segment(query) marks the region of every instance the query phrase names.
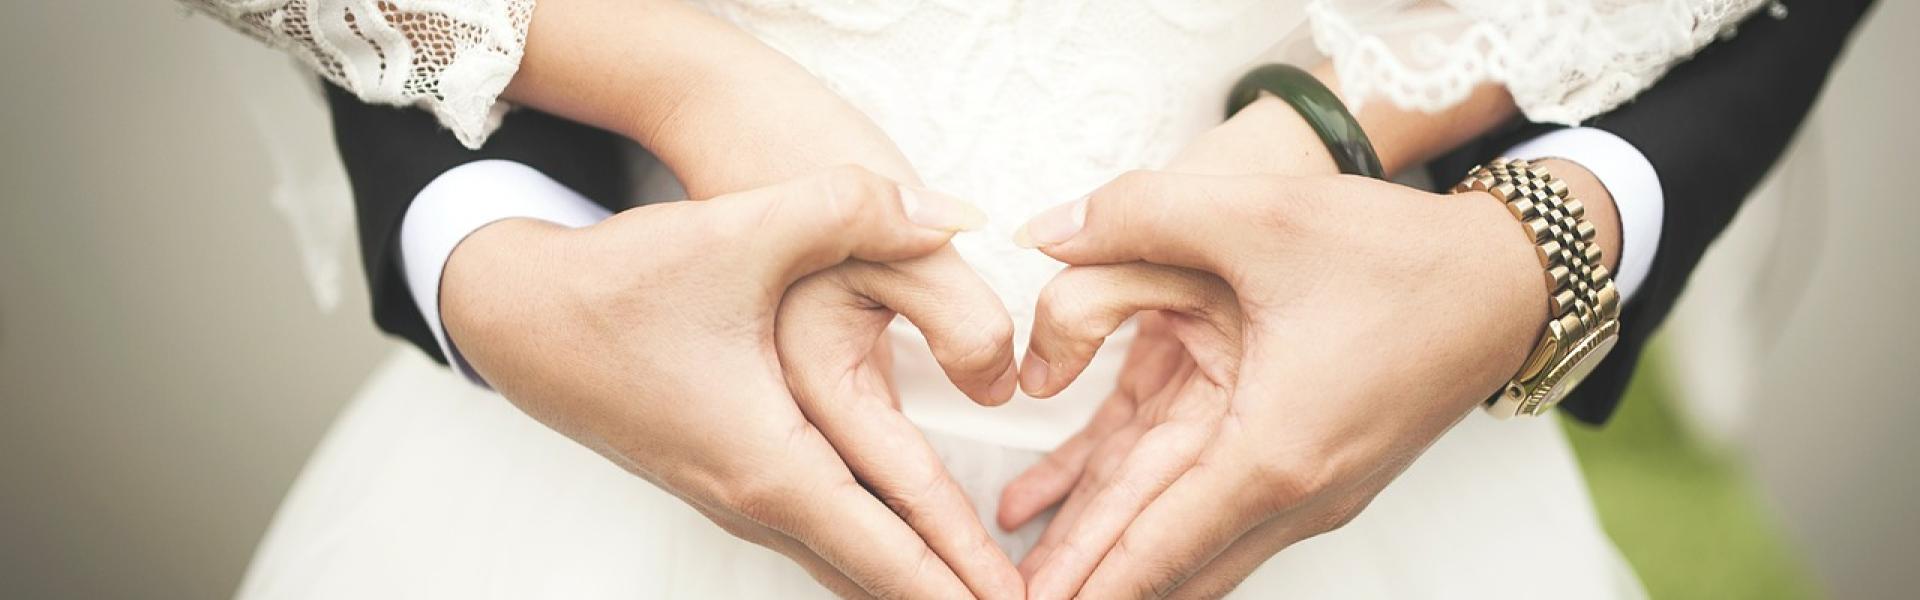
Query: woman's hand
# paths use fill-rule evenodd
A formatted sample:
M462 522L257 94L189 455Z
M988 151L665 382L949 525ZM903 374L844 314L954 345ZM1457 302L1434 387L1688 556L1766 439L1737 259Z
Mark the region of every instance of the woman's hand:
M919 181L907 160L874 123L798 65L732 25L678 1L570 0L542 4L530 29L526 58L506 94L512 99L622 133L642 143L668 166L692 197L701 198L760 186L828 164L856 164L908 185ZM1000 301L949 245L897 263L855 259L817 272L786 290L772 326L774 356L801 414L849 465L857 479L925 539L925 543L978 597L1017 597L1023 587L1011 562L990 538L970 504L914 426L906 421L886 379L891 363L882 333L897 311L925 332L937 359L957 386L977 403L1005 403L1015 387L1011 321ZM835 227L820 227L811 233L822 238L848 235ZM737 243L731 239L688 240L703 247Z
M627 211L597 225L573 231L532 221L506 221L481 229L456 249L446 268L442 309L450 332L476 370L528 414L685 500L734 535L787 554L835 592L848 596L953 597L1018 594L1018 578L1003 557L997 576L989 556L950 563L943 558L954 545L979 538L957 529L929 544L861 483L892 476L865 470L910 467L925 482L940 466L905 462L846 464L837 449L843 430L815 427L790 393L775 348L775 315L791 283L851 259L881 263L927 257L945 247L953 232L978 221L973 208L938 194L909 192L861 169L842 168L780 184L703 201L660 204ZM976 371L1003 373L1012 360L1009 348L998 365L949 360L949 368L980 378ZM910 496L901 508L952 517L952 503L924 505ZM931 279L927 294L970 294ZM930 329L936 348L947 342ZM968 508L963 520L979 525Z
M965 492L951 477L919 428L905 417L890 380L892 362L884 331L898 314L922 331L936 360L959 389L980 404L999 405L1010 399L1016 385L1011 322L997 295L947 245L928 257L885 263L853 260L801 279L787 291L775 319L775 344L789 387L804 417L828 440L861 483L905 521L979 598L1019 598L1024 585L1010 560L989 535ZM984 226L983 216L968 223Z
M1139 442L1032 574L1030 598L1222 595L1279 549L1344 524L1428 446L1516 371L1545 320L1546 290L1531 248L1501 204L1486 194L1436 195L1388 183L1349 177L1204 176L1141 172L1121 177L1091 196L1039 215L1027 228L1042 251L1073 266L1062 277L1093 264L1216 275L1224 285L1202 285L1198 275L1167 296L1137 291L1097 295L1107 300L1080 312L1122 316L1138 309L1171 310L1188 318L1193 332L1226 331L1232 334L1179 336L1199 367L1183 381L1177 375L1158 418L1136 419ZM1079 364L1116 320L1109 315L1077 328L1036 327L1033 349L1053 348L1058 363ZM1154 437L1171 440L1150 453L1140 448Z

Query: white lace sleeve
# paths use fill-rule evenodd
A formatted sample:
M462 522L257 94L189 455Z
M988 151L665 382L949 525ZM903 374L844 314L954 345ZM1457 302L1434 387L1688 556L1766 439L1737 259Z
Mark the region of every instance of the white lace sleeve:
M430 111L468 147L477 148L498 125L508 106L497 98L518 69L535 0L181 0L187 4L299 58L323 76L371 103L420 106Z
M1474 86L1487 81L1504 83L1525 115L1533 121L1572 124L1612 109L1647 88L1669 69L1733 27L1769 0L1370 0L1314 0L1307 10L1316 46L1334 61L1343 93L1354 103L1382 98L1407 109L1438 110L1463 99ZM1785 8L1775 3L1770 11L1776 18L1785 16Z

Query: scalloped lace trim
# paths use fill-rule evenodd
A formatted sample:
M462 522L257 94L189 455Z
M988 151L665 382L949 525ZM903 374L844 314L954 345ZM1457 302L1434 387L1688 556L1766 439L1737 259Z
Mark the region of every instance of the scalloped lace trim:
M420 106L430 111L467 146L476 149L497 126L509 106L497 98L518 69L535 0L181 0L191 6L291 54L328 79L371 103Z
M1615 108L1656 82L1668 69L1732 29L1768 0L1453 0L1394 7L1377 0L1314 0L1306 9L1318 48L1335 61L1344 93L1355 103L1381 98L1403 108L1436 111L1463 100L1474 87L1490 80L1504 84L1529 120L1571 124ZM1770 12L1777 19L1786 13L1776 2Z

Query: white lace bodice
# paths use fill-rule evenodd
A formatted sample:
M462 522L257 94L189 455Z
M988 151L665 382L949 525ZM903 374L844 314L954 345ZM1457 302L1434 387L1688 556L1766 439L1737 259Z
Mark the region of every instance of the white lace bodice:
M854 7L841 3L776 0L705 0L699 4L739 25L800 63L871 117L898 144L928 185L977 202L991 218L986 231L956 237L956 247L1002 296L1017 323L1027 323L1039 289L1060 265L1047 257L1011 244L1012 231L1041 209L1076 198L1125 170L1162 164L1190 139L1220 121L1226 91L1241 73L1303 19L1302 2L1149 0L1099 3L954 0L909 1Z
M1039 292L1062 265L1037 252L1016 247L1010 237L1022 222L1042 209L1080 197L1123 171L1163 164L1193 137L1220 122L1226 93L1247 65L1262 57L1304 18L1304 3L1257 0L1129 0L1099 3L942 0L863 5L785 0L700 0L701 7L735 23L798 62L873 119L899 146L928 185L978 203L990 219L984 230L955 237L954 247L1000 296L1016 327L1016 346L1023 347ZM1053 446L1078 426L1111 386L1130 334L1115 335L1082 377L1086 381L1047 401L1019 400L991 410L978 407L952 389L911 326L898 321L892 329L896 386L908 416L921 426L956 436L1035 450Z

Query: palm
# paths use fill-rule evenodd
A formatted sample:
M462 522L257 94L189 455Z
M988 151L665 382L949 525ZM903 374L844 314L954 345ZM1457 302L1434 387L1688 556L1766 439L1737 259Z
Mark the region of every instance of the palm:
M1193 466L1226 415L1240 356L1240 322L1230 298L1215 295L1204 305L1188 305L1184 309L1143 311L1136 318L1138 334L1122 366L1120 383L1084 429L1007 487L1000 520L1003 527L1017 527L1051 505L1060 509L1020 568L1029 576L1060 571L1041 567L1056 562L1082 562L1098 558L1099 549L1074 547L1068 540L1097 539L1118 535L1130 516L1150 501L1159 488ZM1111 275L1145 275L1149 277L1124 277L1125 285L1165 287L1168 278L1199 283L1187 289L1218 289L1210 275L1176 268L1137 263L1097 268ZM1042 322L1061 318L1052 311L1043 311ZM1063 280L1072 281L1071 268ZM1040 590L1049 582L1037 581Z
M928 546L978 594L1006 587L1013 575L1010 561L991 539L962 489L954 482L918 428L903 415L890 381L891 357L885 329L900 314L926 332L932 352L960 388L981 403L997 404L1011 398L1013 380L1010 335L1010 320L990 289L947 247L927 257L884 264L853 260L800 279L783 294L774 322L774 349L794 398L807 422L819 428L858 480L927 540Z

